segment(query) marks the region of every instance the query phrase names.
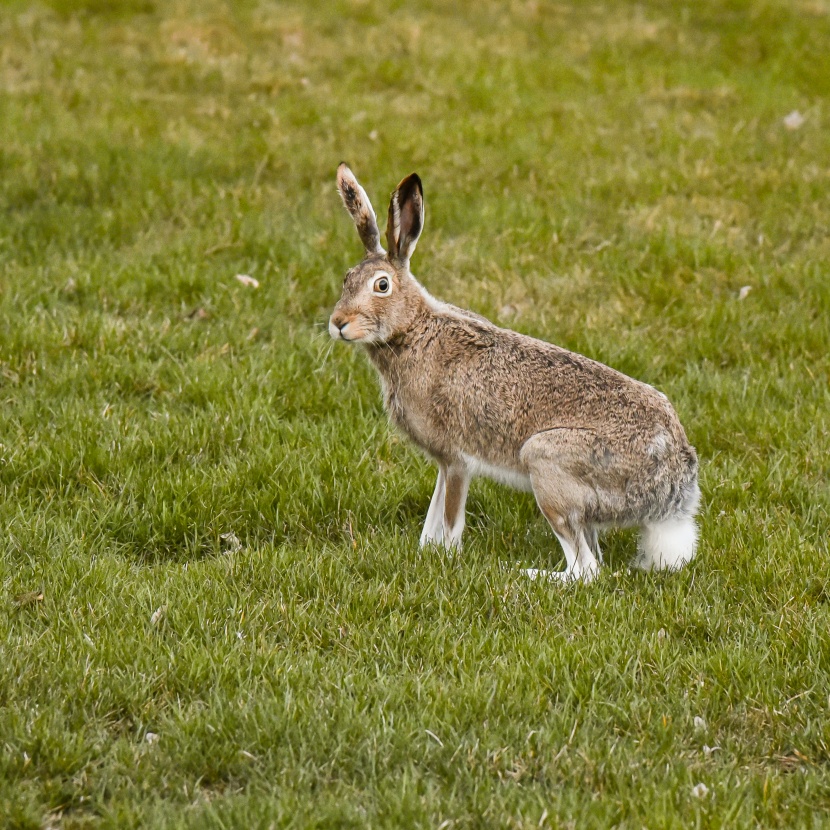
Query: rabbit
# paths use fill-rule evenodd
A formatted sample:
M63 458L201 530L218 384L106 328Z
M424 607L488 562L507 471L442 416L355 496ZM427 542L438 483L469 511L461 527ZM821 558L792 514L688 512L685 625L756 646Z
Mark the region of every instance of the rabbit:
M527 570L528 575L587 582L596 577L601 560L598 533L611 527L641 527L633 568L676 570L694 557L699 537L695 517L699 504L698 459L666 395L605 365L552 344L499 327L482 316L433 298L410 272L410 262L425 222L422 180L414 173L402 180L390 198L384 251L376 218L367 194L344 162L337 169L337 188L365 249L365 257L346 274L340 298L331 314L328 328L332 339L362 344L380 376L386 410L392 422L438 465L438 476L419 542L459 549L465 522L465 504L471 477L481 475L533 494L567 558L564 572Z

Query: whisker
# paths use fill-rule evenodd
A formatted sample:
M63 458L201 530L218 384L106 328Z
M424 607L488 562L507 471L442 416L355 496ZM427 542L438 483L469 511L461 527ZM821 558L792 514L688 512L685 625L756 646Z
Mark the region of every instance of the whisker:
M318 367L313 370L313 374L321 373L326 366L332 353L334 347L334 343L332 340L325 348L321 357Z

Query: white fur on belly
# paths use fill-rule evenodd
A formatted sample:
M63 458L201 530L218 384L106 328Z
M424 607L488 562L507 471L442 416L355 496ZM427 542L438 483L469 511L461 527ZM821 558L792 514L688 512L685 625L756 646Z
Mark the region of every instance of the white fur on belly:
M530 476L518 471L492 464L470 455L461 454L472 476L483 476L522 491L532 491Z

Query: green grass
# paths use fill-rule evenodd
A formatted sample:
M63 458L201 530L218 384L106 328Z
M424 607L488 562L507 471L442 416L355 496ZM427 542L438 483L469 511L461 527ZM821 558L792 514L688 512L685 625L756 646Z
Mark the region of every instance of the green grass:
M174 3L4 2L0 21L0 826L19 828L242 827L830 827L830 199L830 5L827 0L673 3L494 2ZM698 560L678 575L637 576L624 569L635 540L621 533L605 543L611 563L595 584L564 589L521 579L519 566L560 567L561 554L530 498L481 481L473 486L464 554L453 558L416 548L435 473L386 423L375 377L358 349L330 345L324 324L360 246L334 189L334 168L346 158L382 211L397 180L416 169L425 182L428 223L412 268L435 295L608 363L667 392L702 458L702 541ZM796 131L782 123L793 109L806 118ZM256 290L234 280L241 272L260 280Z

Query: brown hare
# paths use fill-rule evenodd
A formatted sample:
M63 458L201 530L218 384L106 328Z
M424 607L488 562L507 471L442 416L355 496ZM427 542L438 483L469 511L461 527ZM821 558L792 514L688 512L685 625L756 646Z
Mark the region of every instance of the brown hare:
M337 170L338 189L366 250L363 260L346 274L341 297L330 318L329 331L334 339L362 343L380 376L387 411L393 423L438 464L438 478L419 542L460 546L470 477L480 474L532 493L563 549L567 563L565 571L549 573L564 580L594 578L601 558L597 533L609 527L636 526L643 528L634 567L646 569L678 569L694 557L698 535L694 517L699 503L698 459L672 406L662 393L599 363L563 348L499 327L478 315L434 299L412 275L409 265L425 220L422 183L415 173L404 179L393 193L389 208L384 251L374 210L363 188L344 163Z

